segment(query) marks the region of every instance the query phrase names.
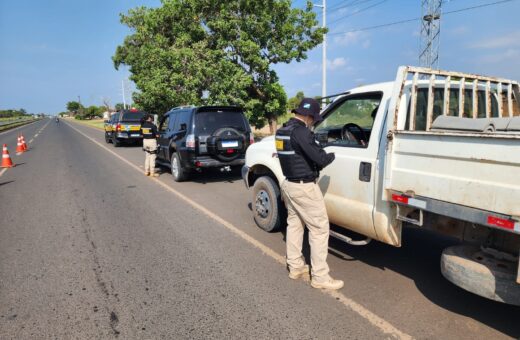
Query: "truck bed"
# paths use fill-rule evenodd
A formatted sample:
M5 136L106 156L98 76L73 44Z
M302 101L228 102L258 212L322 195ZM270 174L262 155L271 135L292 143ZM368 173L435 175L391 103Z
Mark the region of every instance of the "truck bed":
M494 135L459 133L400 131L395 133L386 174L386 189L407 193L474 208L520 217L520 135Z

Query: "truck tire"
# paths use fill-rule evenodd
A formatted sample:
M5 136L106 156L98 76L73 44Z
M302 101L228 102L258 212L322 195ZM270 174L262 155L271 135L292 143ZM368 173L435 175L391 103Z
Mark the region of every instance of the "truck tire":
M113 139L112 137L112 142L114 146L115 147L120 147L122 143L123 142L119 141L115 136Z
M188 177L188 173L186 169L184 168L183 167L179 157L177 153L175 151L171 156L171 173L174 180L174 181L179 182L185 181Z
M108 134L105 132L105 141L107 144L112 142L111 141L111 140Z
M492 256L485 253L475 246L463 245L448 247L443 251L441 259L441 271L444 277L454 284L468 291L483 297L508 304L520 306L520 284L516 283L517 263L496 259Z
M257 179L254 183L253 188L252 207L254 219L258 227L268 232L273 232L278 230L285 226L287 213L283 202L281 198L280 190L276 182L271 178L267 176L264 176Z

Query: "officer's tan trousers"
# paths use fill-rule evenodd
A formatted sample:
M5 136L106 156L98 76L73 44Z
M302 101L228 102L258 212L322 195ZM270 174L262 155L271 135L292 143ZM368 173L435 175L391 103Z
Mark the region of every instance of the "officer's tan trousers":
M288 211L286 243L287 247L287 262L289 270L300 268L306 264L302 253L302 249L304 234L304 227L307 226L309 233L309 241L311 253L311 258L312 276L313 280L321 281L329 278L329 268L326 261L328 253L329 222L322 193L318 185L314 183L296 183L285 181L282 184L282 195Z
M143 139L143 148L145 151L145 163L144 167L145 173L152 173L152 175L155 171L156 154L155 152L157 149L157 143L156 139ZM153 151L155 153L147 152L149 151Z

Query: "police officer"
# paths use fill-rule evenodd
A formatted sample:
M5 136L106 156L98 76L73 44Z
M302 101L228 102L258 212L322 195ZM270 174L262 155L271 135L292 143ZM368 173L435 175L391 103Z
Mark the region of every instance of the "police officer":
M318 144L313 133L309 128L316 122L321 120L319 103L311 98L304 98L296 109L291 112L296 115L288 121L283 127L278 130L275 139L278 156L285 179L281 186L282 196L288 210L286 243L287 247L287 263L290 278L295 279L309 275L309 268L302 254L302 248L305 225L309 231L309 240L311 251L311 265L312 269L311 286L315 288L338 289L343 287L343 281L331 278L326 260L328 252L329 222L322 193L316 182L319 175L319 171L332 162L335 157L333 153L326 153Z
M153 116L146 114L144 120L141 126L141 130L143 137L143 149L145 152L145 163L144 167L146 176L156 177L159 175L155 173L155 165L157 150L158 147L156 138L160 137L159 136L157 128L153 123Z

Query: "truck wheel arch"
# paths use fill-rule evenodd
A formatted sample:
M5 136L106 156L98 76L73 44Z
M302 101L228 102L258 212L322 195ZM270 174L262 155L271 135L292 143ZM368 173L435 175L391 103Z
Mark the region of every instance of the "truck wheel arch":
M267 176L273 179L273 180L280 188L280 184L276 176L273 171L271 171L267 166L260 164L258 164L251 167L247 178L249 187L252 187L257 179L264 176Z

